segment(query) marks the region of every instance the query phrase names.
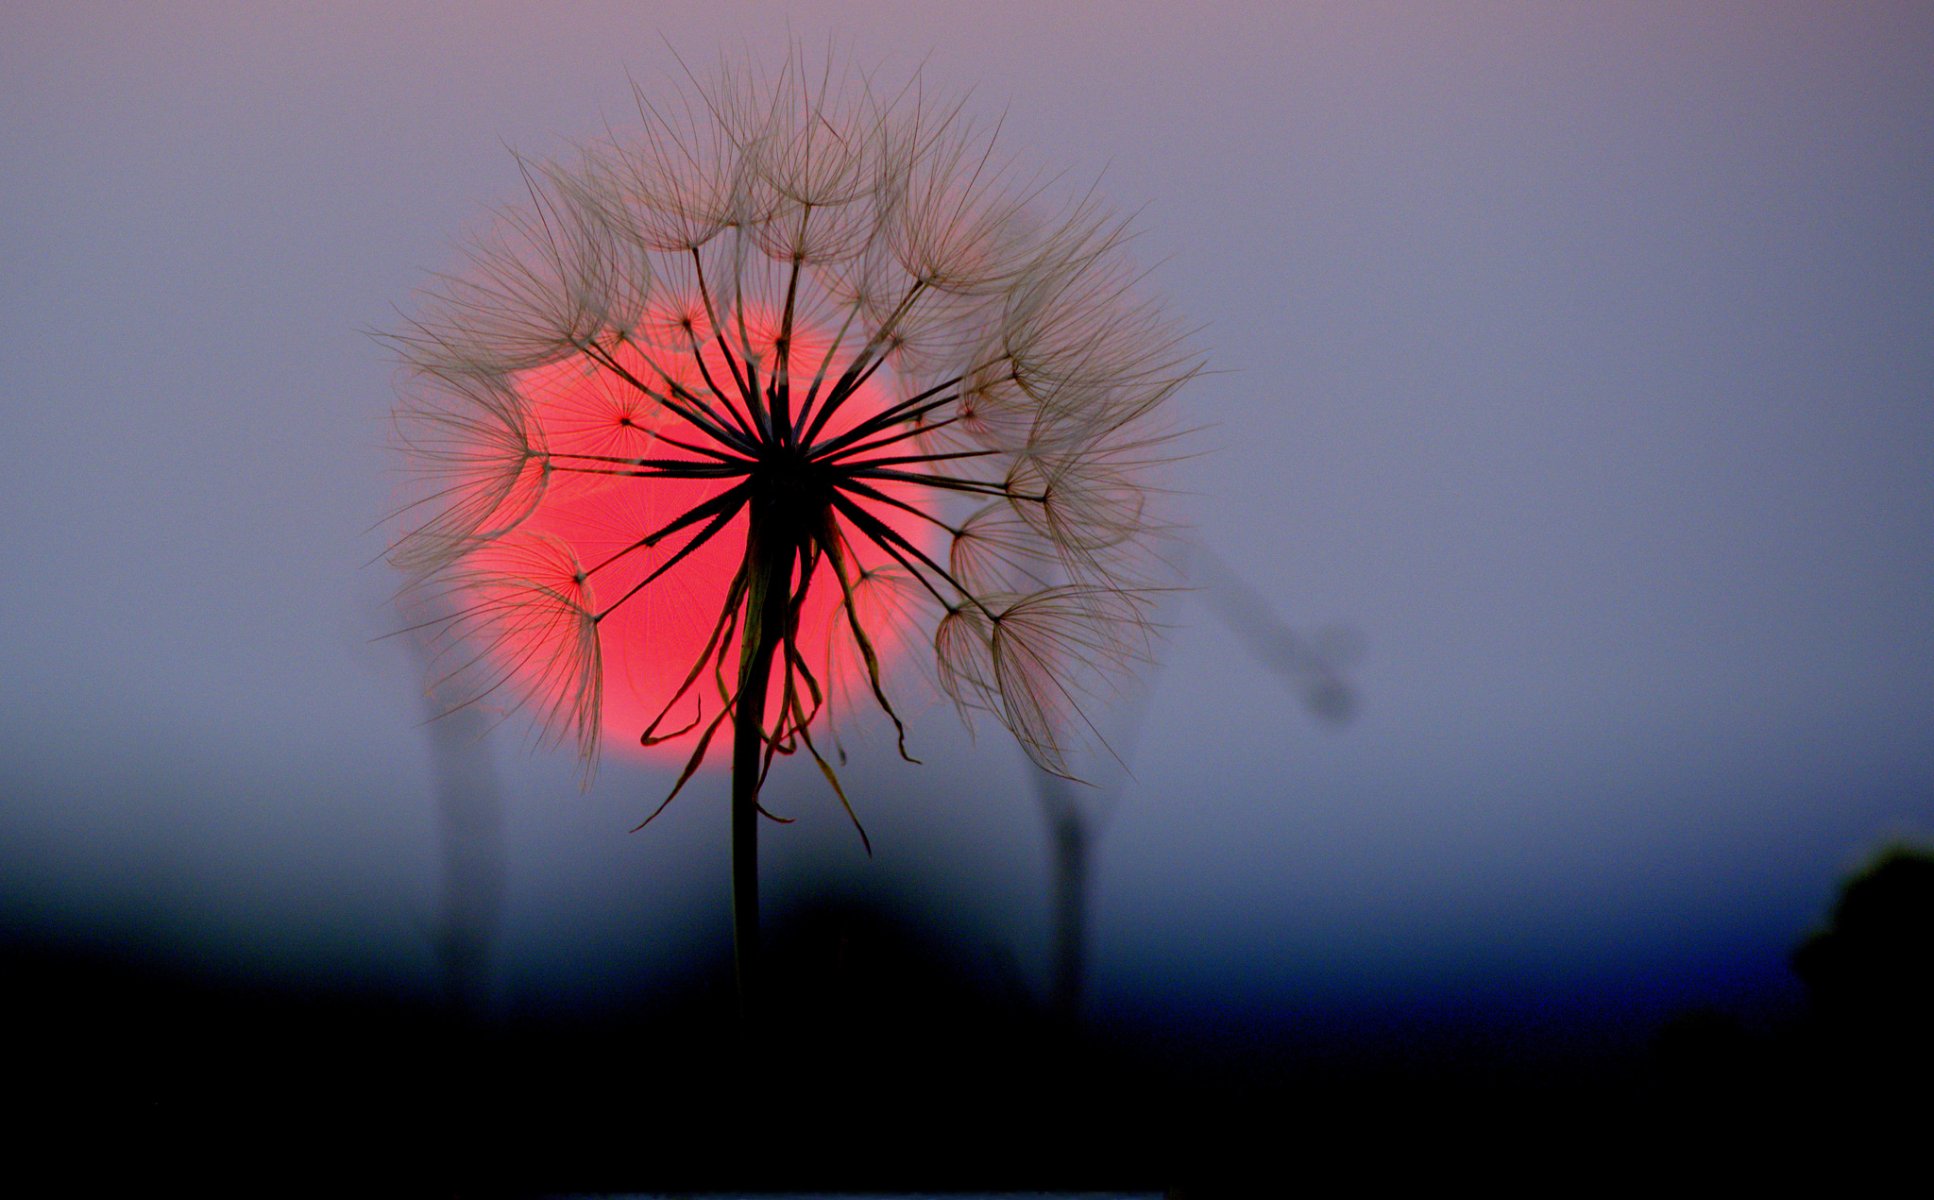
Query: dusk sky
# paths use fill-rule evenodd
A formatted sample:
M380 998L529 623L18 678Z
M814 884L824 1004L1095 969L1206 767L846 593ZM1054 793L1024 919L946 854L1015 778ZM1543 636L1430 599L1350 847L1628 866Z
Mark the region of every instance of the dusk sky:
M14 445L0 526L0 919L10 936L108 946L209 971L435 990L440 867L434 736L383 558L400 477L387 440L397 367L378 340L491 205L520 197L514 150L543 157L623 123L633 84L655 96L726 56L773 63L794 43L969 99L1018 162L1087 182L1136 219L1135 255L1211 366L1174 401L1190 456L1167 477L1197 550L1190 583L1223 588L1218 559L1299 635L1342 649L1355 717L1328 725L1238 637L1211 596L1177 593L1161 613L1170 630L1134 701L1097 717L1124 761L1093 760L1093 1011L1164 1019L1208 1005L1253 1016L1551 999L1638 1029L1689 1003L1778 1005L1791 946L1825 915L1839 881L1890 840L1934 835L1934 8L1923 4L1062 5L1035 3L9 6L0 23L0 391ZM595 999L610 977L651 977L728 943L727 779L720 763L641 833L677 762L610 757L586 793L567 753L529 752L529 723L512 716L484 744L507 815L499 996ZM767 904L829 886L902 904L1037 989L1047 974L1049 859L1033 778L1008 734L986 721L971 741L947 704L912 704L909 767L876 722L856 734L847 786L874 842L871 860L809 763L776 767L765 803L799 820L763 830Z

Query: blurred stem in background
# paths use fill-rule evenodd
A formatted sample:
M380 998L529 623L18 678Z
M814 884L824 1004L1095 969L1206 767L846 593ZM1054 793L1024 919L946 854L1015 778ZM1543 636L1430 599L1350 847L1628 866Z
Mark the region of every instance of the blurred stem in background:
M1206 547L1196 546L1190 564L1192 577L1202 581L1190 594L1200 600L1247 645L1258 664L1278 677L1317 719L1336 727L1348 721L1354 713L1356 694L1342 673L1361 657L1361 638L1346 626L1329 626L1307 637L1292 630L1268 599Z
M1243 641L1258 664L1278 678L1320 722L1338 727L1354 713L1356 694L1342 673L1360 655L1359 640L1353 632L1338 627L1307 636L1294 631L1270 602L1207 547L1192 545L1189 552L1190 577L1201 581L1191 593ZM1038 800L1047 825L1051 859L1052 918L1049 996L1050 1013L1061 1024L1071 1027L1078 1018L1085 988L1090 856L1119 800L1119 791L1075 782L1036 767L1033 772ZM1142 721L1146 691L1141 690L1129 705L1114 752L1125 765Z
M431 751L435 780L442 897L430 938L442 972L447 1009L462 1023L482 1023L489 1013L494 954L501 926L505 869L504 804L485 738L493 722L475 705L445 709L434 695L425 695L428 718L422 726ZM419 652L427 655L427 648L418 643Z
M1034 772L1038 795L1048 825L1051 859L1053 916L1049 1005L1054 1020L1069 1026L1077 1019L1084 988L1089 854L1108 810L1112 809L1113 794L1104 793L1100 798L1107 808L1092 815L1083 806L1076 784L1036 768Z

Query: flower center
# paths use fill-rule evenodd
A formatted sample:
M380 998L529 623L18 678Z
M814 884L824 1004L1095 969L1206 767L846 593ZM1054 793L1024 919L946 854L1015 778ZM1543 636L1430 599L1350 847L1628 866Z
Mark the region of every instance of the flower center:
M717 715L723 700L711 675L730 684L735 678L743 615L721 626L751 545L785 565L791 588L799 590L807 563L813 563L798 610L793 654L780 665L827 695L869 687L848 614L849 604L882 659L890 659L903 634L892 559L851 528L835 501L857 507L927 553L937 551L937 528L916 514L930 510L932 498L905 484L873 480L866 494L841 488L848 461L814 456L891 406L883 372L855 387L809 439L796 427L782 437L780 414L772 410L777 340L757 334L778 324L749 311L744 344L734 319L725 340L736 363L702 329L661 331L652 343L635 334L611 356L619 372L567 362L523 373L518 383L554 465L544 498L522 528L563 541L586 570L604 667L603 726L608 746L637 748L640 734L663 714L662 734ZM809 385L825 361L820 403L847 366L828 338L796 325L791 340L790 416L797 418ZM674 398L682 392L705 400L739 442L709 439L622 378L623 373ZM820 551L824 538L845 531L845 581ZM748 364L758 371L764 422L734 384L751 378ZM689 517L690 522L647 547L640 541ZM666 708L700 664L708 674ZM782 702L783 689L776 680L768 699L769 712ZM669 755L689 755L689 741L662 747ZM627 464L647 462L668 474L650 475Z

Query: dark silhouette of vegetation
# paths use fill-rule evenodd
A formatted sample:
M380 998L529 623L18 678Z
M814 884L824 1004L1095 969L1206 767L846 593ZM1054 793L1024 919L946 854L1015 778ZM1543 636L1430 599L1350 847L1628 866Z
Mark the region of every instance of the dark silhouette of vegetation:
M1903 1120L1925 1119L1925 1084L1934 1068L1934 855L1923 849L1895 844L1845 881L1825 925L1801 941L1789 962L1807 994L1804 1009L1790 1020L1756 1032L1732 1014L1707 1007L1682 1013L1664 1026L1652 1042L1651 1091L1680 1130L1757 1142L1772 1132L1795 1133L1814 1149L1885 1143L1885 1130Z
M1828 926L1802 942L1792 957L1792 967L1806 987L1810 1004L1805 1033L1826 1070L1841 1077L1918 1072L1934 1065L1934 853L1906 846L1891 846L1844 886Z
M513 1195L638 1189L711 1194L1051 1190L1152 1193L1183 1183L1197 1196L1256 1193L1222 1189L1309 1171L1360 1170L1368 1148L1394 1137L1417 1149L1503 1128L1534 1137L1549 1113L1573 1122L1619 1099L1561 1081L1528 1100L1450 1076L1309 1066L1291 1048L1261 1040L1245 1048L1242 1063L1156 1048L1123 1033L1068 1029L1020 998L941 932L939 915L826 894L774 912L767 941L773 1024L749 1043L734 1017L733 961L725 947L680 978L643 980L599 1008L510 1008L498 1022L467 1023L440 1001L294 982L256 984L78 948L0 942L4 1014L16 1035L11 1094L28 1107L15 1132L27 1144L44 1125L113 1145L103 1164L69 1158L61 1171L128 1171L337 1185L339 1175L426 1183L439 1194Z

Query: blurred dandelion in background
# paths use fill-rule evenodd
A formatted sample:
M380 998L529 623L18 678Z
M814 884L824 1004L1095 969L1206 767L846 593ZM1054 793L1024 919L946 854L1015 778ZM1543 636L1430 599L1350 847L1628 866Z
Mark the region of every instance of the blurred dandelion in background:
M466 246L463 269L434 279L407 325L389 336L407 368L395 424L414 487L391 553L413 603L439 606L433 689L446 705L530 710L541 742L574 745L589 780L605 736L687 748L674 797L730 727L736 920L743 996L755 926L758 789L775 756L805 750L846 805L826 736L836 709L861 697L890 718L908 755L885 668L894 647L920 643L932 655L927 675L967 719L994 717L1044 771L1070 775L1070 754L1096 740L1088 717L1125 670L1148 656L1154 593L1168 580L1156 471L1174 452L1164 404L1201 366L1124 253L1128 225L1089 193L1018 171L958 103L935 103L917 78L894 89L832 62L816 68L795 53L774 73L728 71L663 100L636 89L637 125L549 162L520 161L528 200L499 212Z

